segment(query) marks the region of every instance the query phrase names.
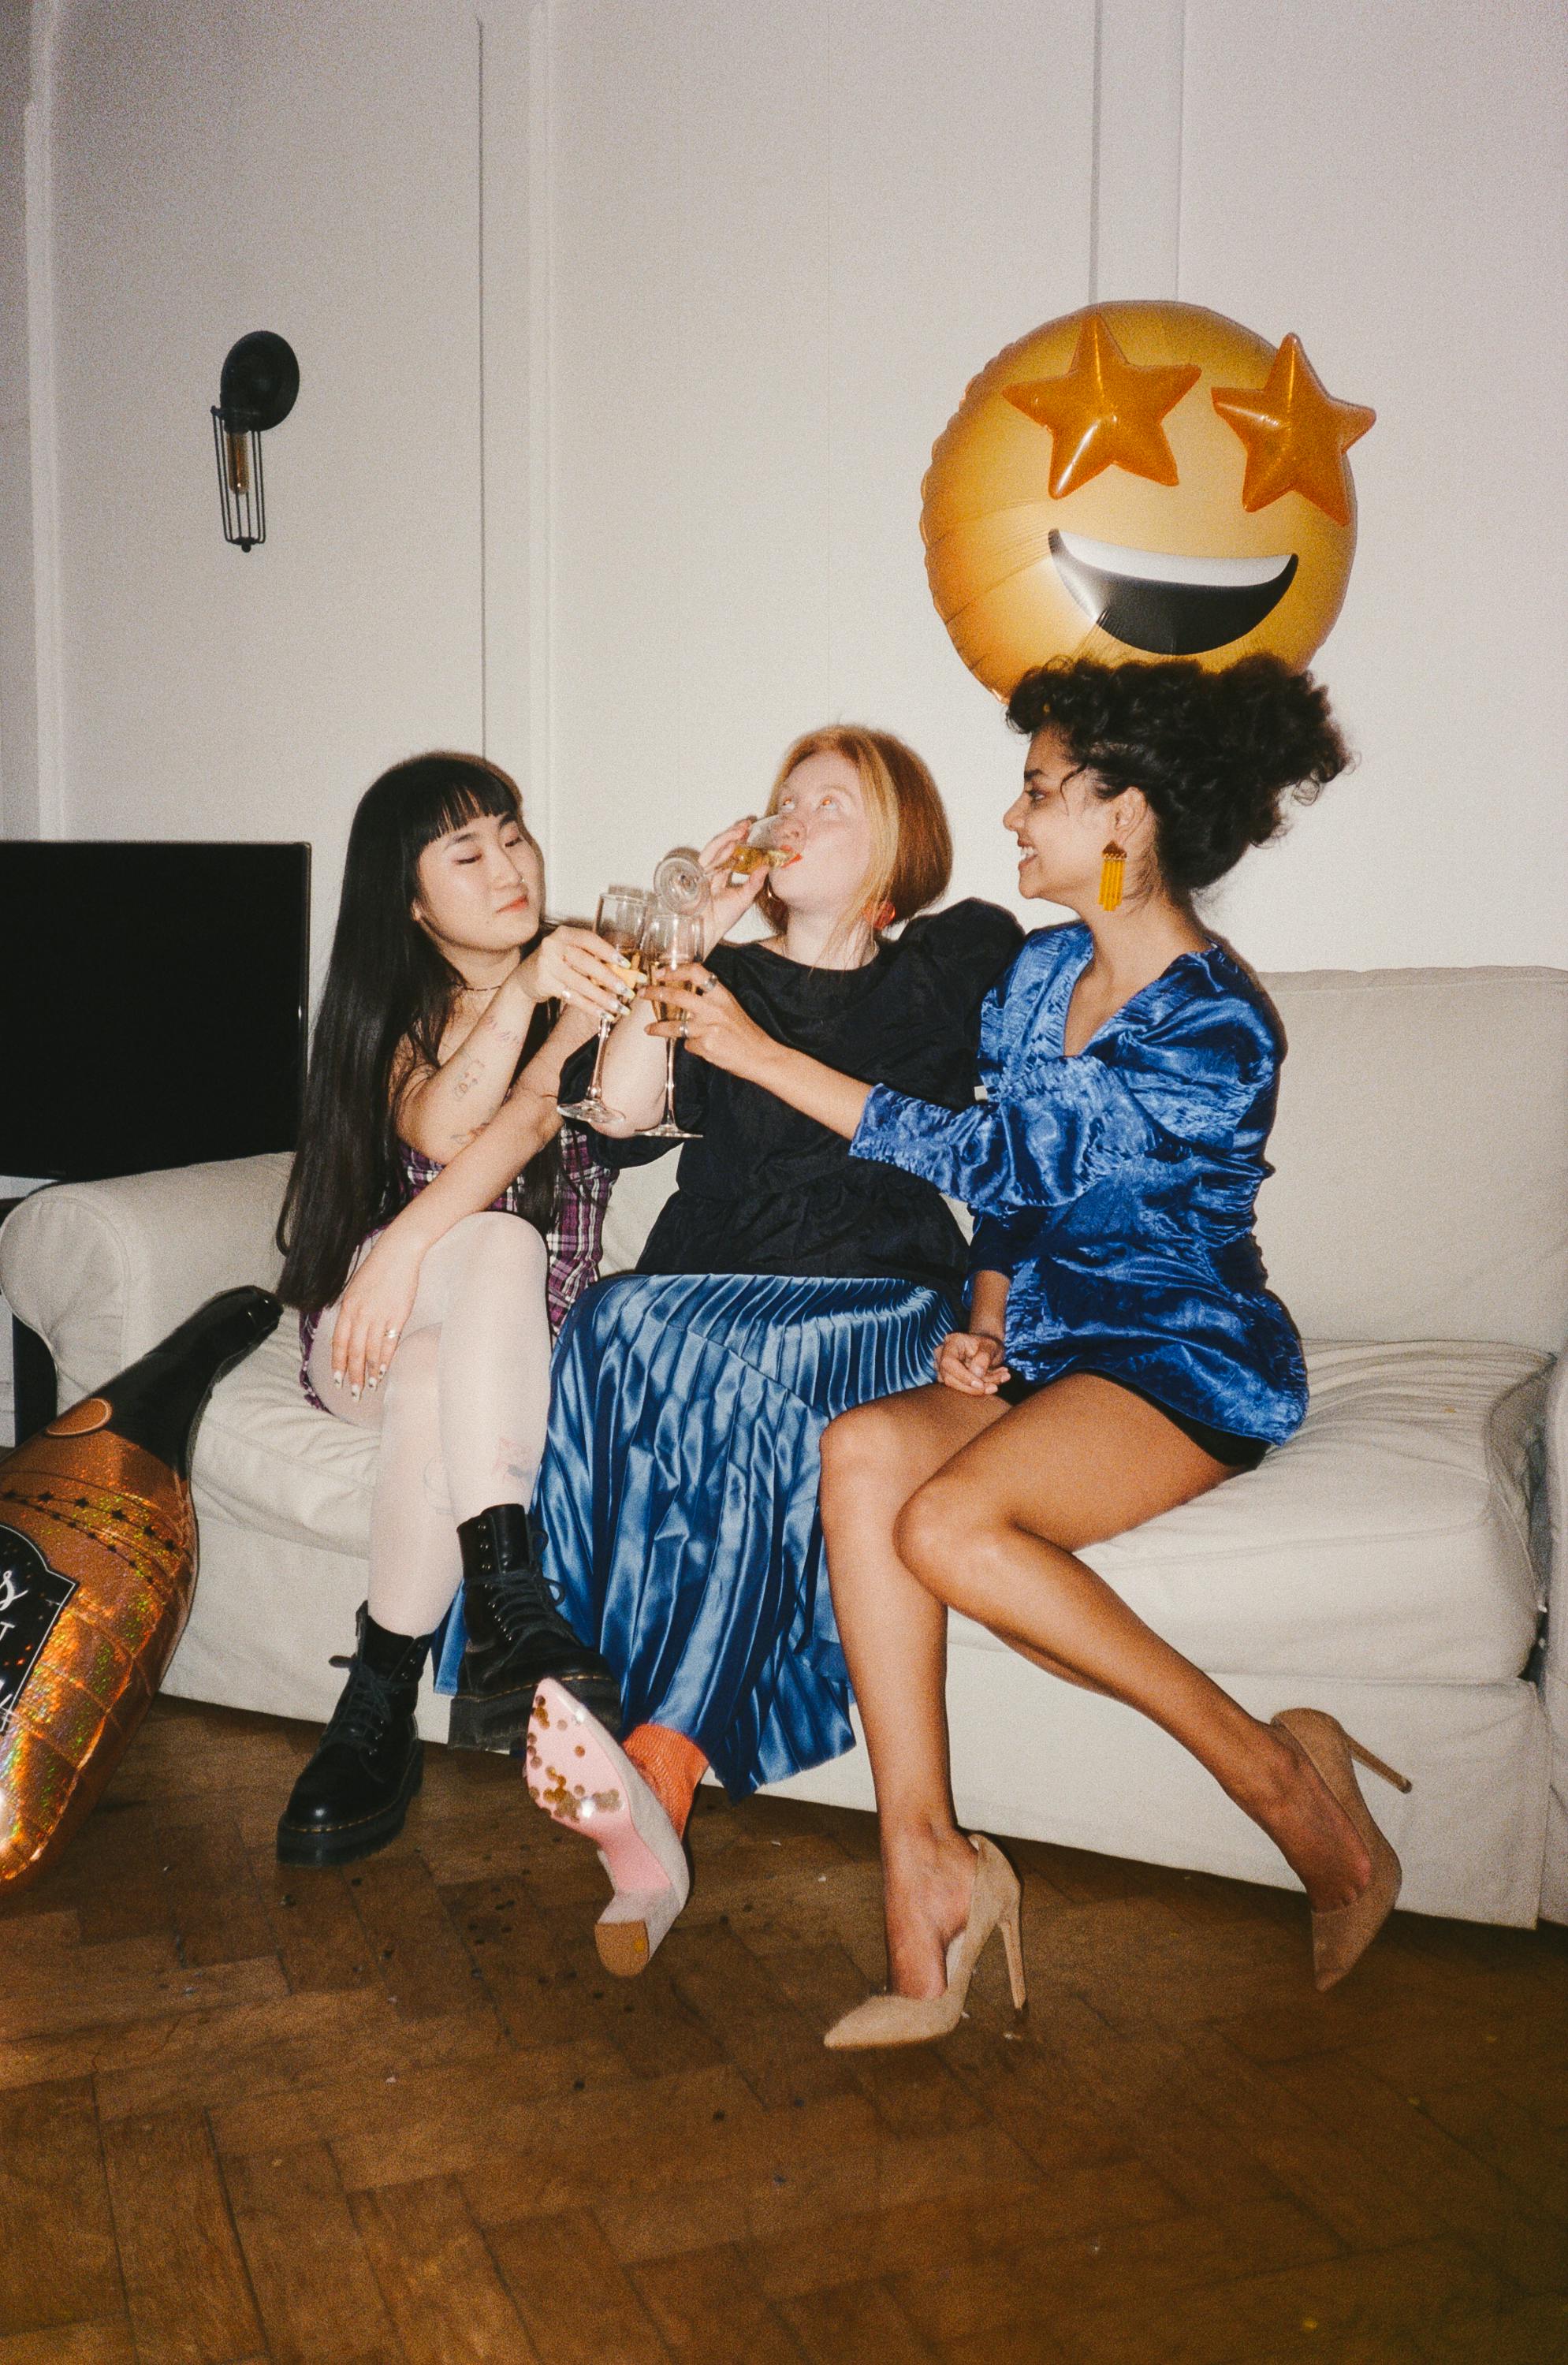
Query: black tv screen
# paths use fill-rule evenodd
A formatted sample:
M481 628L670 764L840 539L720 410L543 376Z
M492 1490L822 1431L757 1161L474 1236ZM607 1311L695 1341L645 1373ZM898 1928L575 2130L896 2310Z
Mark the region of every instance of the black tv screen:
M5 1054L0 1065L0 1171L19 1177L86 1180L295 1148L303 1091L307 1044L310 846L301 844L7 841L0 845L0 940L8 979Z

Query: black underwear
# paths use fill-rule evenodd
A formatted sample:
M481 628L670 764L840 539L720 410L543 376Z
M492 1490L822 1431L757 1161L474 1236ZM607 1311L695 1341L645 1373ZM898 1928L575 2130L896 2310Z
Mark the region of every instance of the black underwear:
M1102 1378L1150 1404L1212 1459L1236 1471L1257 1468L1268 1449L1266 1440L1223 1430L1182 1414L1128 1381L1093 1371L1091 1375ZM1068 1373L1058 1373L1050 1380L1034 1381L1015 1376L1003 1383L997 1391L1001 1400L1016 1407Z

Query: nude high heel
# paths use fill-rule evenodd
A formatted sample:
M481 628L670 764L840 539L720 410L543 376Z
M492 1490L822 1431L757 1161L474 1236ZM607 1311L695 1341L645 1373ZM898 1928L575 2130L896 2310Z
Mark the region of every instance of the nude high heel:
M951 2033L959 2021L975 1967L993 1931L1002 1930L1014 2009L1023 2010L1026 1999L1020 1923L1020 1885L1006 1860L985 1836L968 1835L978 1858L969 1920L946 1949L946 1988L939 1997L915 1999L889 1994L873 1996L842 2018L826 2033L823 2042L829 2049L858 2049L926 2042Z
M1410 1792L1413 1784L1351 1738L1333 1716L1310 1709L1296 1709L1278 1713L1271 1721L1289 1733L1355 1827L1372 1856L1372 1874L1361 1894L1342 1909L1311 1913L1315 1983L1319 1992L1331 1989L1353 1967L1394 1907L1401 1886L1401 1867L1397 1855L1374 1822L1363 1800L1352 1761L1358 1762L1403 1792Z

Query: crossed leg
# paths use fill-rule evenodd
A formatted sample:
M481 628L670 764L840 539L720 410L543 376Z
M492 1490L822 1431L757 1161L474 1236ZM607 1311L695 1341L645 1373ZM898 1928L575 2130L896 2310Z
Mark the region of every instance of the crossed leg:
M1253 1717L1145 1624L1077 1553L1208 1491L1228 1474L1154 1407L1093 1374L1065 1377L1014 1408L934 1385L860 1407L830 1425L823 1441L822 1511L834 1606L876 1779L884 1871L890 1989L922 1997L943 1991L946 1945L967 1921L975 1860L953 1817L945 1700L946 1611L957 1607L1052 1674L1135 1706L1188 1747L1241 1808L1271 1833L1321 1911L1350 1902L1370 1877L1371 1860L1353 1826L1291 1740Z

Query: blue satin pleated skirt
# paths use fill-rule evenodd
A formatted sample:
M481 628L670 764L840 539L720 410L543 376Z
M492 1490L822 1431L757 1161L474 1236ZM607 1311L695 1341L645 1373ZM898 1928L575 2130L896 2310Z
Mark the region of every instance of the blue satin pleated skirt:
M734 1797L840 1755L852 1746L848 1677L833 1616L817 1506L820 1437L829 1419L858 1404L926 1384L955 1312L935 1290L902 1281L627 1275L599 1283L577 1302L562 1331L554 1362L549 1433L534 1508L546 1537L545 1567L569 1624L601 1650L622 1681L625 1728L656 1721L694 1740Z

